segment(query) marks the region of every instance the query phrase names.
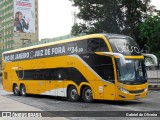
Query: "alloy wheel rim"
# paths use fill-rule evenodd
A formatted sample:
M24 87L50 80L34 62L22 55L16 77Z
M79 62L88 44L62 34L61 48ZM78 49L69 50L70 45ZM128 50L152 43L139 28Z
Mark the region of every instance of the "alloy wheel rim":
M91 100L92 98L92 93L91 89L87 89L85 93L85 96L87 100Z
M76 89L72 89L71 92L71 97L72 99L76 99L77 94L77 90Z
M18 94L18 86L16 86L14 90L15 94Z
M25 88L23 86L22 91L22 95L25 95L26 91L25 93Z

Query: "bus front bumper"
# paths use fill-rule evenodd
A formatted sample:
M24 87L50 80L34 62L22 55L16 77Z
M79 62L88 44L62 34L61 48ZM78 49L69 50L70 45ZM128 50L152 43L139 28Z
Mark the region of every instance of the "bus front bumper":
M144 89L135 91L130 91L123 89L119 90L121 89L116 90L118 91L116 96L115 99L116 100L134 100L146 97L146 96L148 92L148 88Z

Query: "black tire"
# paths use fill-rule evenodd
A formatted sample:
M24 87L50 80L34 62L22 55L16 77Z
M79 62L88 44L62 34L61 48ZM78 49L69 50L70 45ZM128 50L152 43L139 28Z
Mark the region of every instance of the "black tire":
M15 84L13 86L13 91L14 95L15 95L19 96L20 94L20 90L19 92L18 86L19 85Z
M90 103L94 101L93 99L92 90L89 86L88 86L84 87L84 88L82 92L82 97L85 102Z
M22 96L26 96L26 89L25 85L22 84L20 87L20 93Z
M80 97L79 98L78 92L75 86L71 86L68 91L68 97L70 101L75 102L79 101Z

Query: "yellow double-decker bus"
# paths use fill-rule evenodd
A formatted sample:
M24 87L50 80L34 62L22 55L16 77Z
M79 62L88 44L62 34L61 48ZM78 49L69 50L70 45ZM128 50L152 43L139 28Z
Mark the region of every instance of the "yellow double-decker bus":
M2 60L3 88L7 91L12 92L16 95L20 95L24 96L27 94L31 94L48 95L66 97L73 101L77 101L81 98L86 102L91 102L95 99L102 100L131 100L146 97L148 89L148 85L145 65L144 61L144 57L135 41L130 37L122 35L112 34L94 34L49 43L23 48L4 52L2 55ZM157 61L155 56L147 54L147 56L151 56L156 63Z

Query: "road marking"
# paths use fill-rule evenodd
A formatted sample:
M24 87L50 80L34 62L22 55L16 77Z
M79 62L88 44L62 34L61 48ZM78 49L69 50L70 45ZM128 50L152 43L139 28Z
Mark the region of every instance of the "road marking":
M138 107L138 109L134 107L134 108L130 106L125 106L113 105L115 106L111 106L113 107L126 110L127 109L128 110L135 111L139 111L140 109Z

